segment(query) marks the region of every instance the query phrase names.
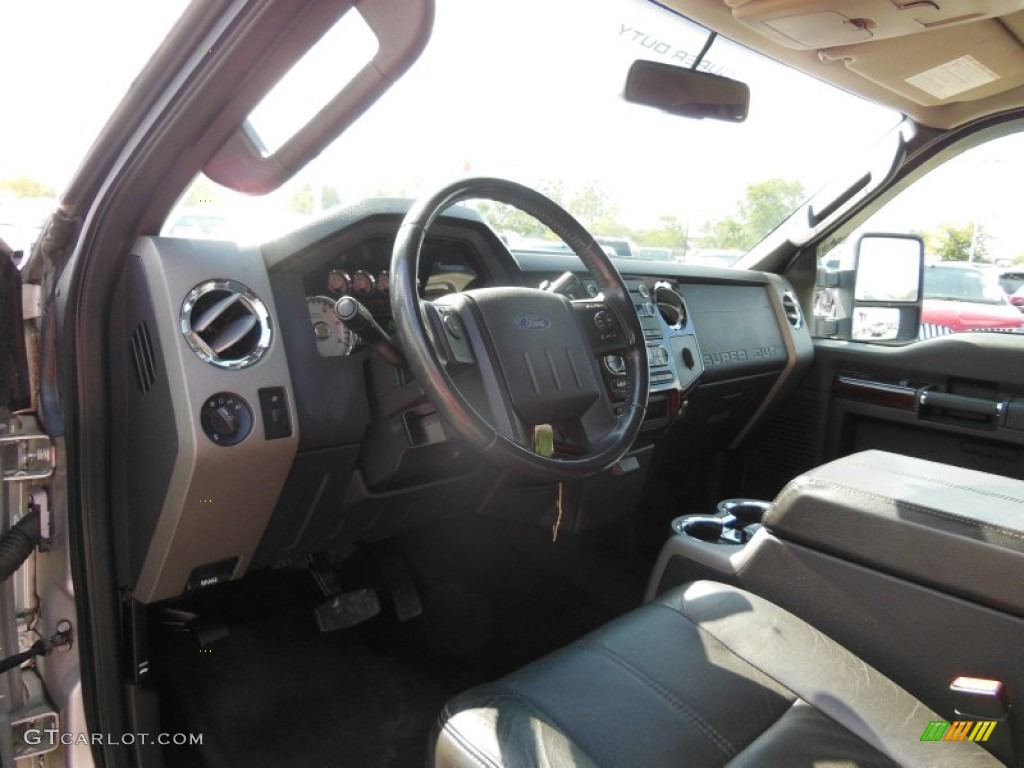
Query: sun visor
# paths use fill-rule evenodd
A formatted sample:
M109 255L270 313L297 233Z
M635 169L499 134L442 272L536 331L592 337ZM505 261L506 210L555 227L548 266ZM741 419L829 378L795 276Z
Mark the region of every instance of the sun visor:
M821 52L821 59L842 62L849 70L927 108L958 101L970 101L985 98L1024 84L1024 47L1000 22L990 20L971 25L933 31L927 35L878 41L863 45L836 48Z
M1024 0L930 0L923 2L912 0L725 0L735 18L775 42L790 48L810 50L836 47L907 36L999 17L1024 9Z

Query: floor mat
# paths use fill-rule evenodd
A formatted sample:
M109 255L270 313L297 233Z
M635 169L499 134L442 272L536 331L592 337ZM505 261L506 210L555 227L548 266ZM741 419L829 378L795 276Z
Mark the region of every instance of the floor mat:
M440 660L423 654L415 643L399 637L398 629L391 632L352 630L329 634L318 633L311 612L319 596L308 577L293 575L260 578L290 584L291 604L254 616L228 616L229 635L201 649L196 641L180 636L163 653L164 678L177 711L174 718L184 720L189 731L203 734L202 759L207 766L393 766L422 765L429 731L444 702L474 679ZM170 765L195 765L194 756L176 755L171 747L165 753Z
M164 631L158 659L164 693L166 721L203 735L203 745L196 753L168 748L164 754L171 768L238 766L423 766L430 730L445 701L461 691L501 675L567 643L639 603L645 572L644 566L621 568L622 563L570 538L553 544L549 533L488 521L473 521L467 526L421 531L376 547L374 558L401 553L416 577L424 604L423 617L403 624L386 615L351 630L328 634L318 633L311 611L321 597L308 573L300 571L254 573L241 582L200 592L186 604L202 616L214 616L230 629L227 636L202 649L190 635Z

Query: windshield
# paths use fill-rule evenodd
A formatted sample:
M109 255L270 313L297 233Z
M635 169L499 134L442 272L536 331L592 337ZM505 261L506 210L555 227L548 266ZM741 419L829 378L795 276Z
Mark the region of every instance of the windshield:
M1007 300L996 279L978 269L936 266L930 266L924 270L924 299L939 299L990 304L1006 304Z
M751 89L750 115L744 124L689 120L625 102L621 95L629 64L640 58L691 66L707 39L707 31L652 3L643 1L534 0L497 4L468 0L438 0L433 36L423 56L404 77L322 155L282 189L265 199L244 198L199 178L166 222L165 234L259 241L294 228L328 208L376 196L414 197L462 175L494 175L520 181L557 199L620 258L649 258L728 266L770 232L839 169L837 164L873 144L898 123L899 115L787 69L720 38L715 41L698 68L748 82ZM524 213L483 201L475 205L511 248L548 248L551 235Z

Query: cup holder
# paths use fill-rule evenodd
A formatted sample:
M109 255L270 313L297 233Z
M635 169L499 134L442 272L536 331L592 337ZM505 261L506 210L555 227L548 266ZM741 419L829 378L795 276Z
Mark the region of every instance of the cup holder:
M672 521L672 532L710 543L740 545L745 544L761 526L761 520L773 503L766 501L742 498L732 498L721 501L717 507L718 515L690 515L677 518Z
M743 498L731 498L722 501L717 505L718 513L724 516L731 516L737 520L739 525L743 527L754 524L760 524L765 514L772 505L772 502L760 500Z

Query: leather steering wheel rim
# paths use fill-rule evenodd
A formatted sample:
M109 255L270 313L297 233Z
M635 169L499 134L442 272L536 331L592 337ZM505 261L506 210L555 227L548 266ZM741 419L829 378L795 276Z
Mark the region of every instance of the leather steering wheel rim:
M639 433L646 409L649 388L646 346L638 315L623 279L603 249L579 222L552 200L528 187L505 179L480 177L458 180L415 202L405 217L398 232L392 256L390 298L397 334L412 373L450 430L476 450L504 467L561 480L594 474L614 464L627 453ZM455 385L432 341L425 304L418 294L418 273L420 253L431 223L447 208L466 199L487 199L516 206L550 228L576 253L600 287L604 304L614 315L625 337L622 346L615 351L625 359L629 396L620 406L614 425L581 456L543 456L503 434L473 407ZM601 395L610 409L611 400L599 376ZM595 350L585 349L586 354L597 356Z

